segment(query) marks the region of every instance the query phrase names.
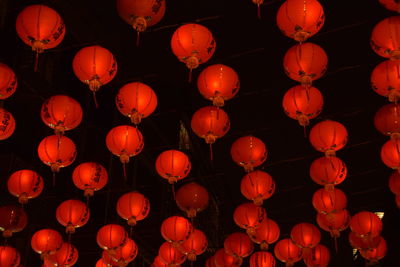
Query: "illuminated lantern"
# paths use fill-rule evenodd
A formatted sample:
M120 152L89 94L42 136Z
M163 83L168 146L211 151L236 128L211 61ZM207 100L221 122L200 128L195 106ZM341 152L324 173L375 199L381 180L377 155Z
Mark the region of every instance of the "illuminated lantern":
M65 26L63 20L57 12L51 8L44 5L30 5L22 10L19 14L16 20L16 30L18 35L24 43L32 47L32 50L36 52L36 56L35 71L37 68L37 62L38 54L42 53L45 50L53 48L59 45L65 36Z
M48 257L48 256L53 254L58 250L60 249L63 243L62 237L57 231L50 229L43 229L36 232L35 232L31 239L31 246L34 251L39 254L41 254L41 257L44 258Z
M276 261L274 257L271 253L264 251L260 252L255 252L250 258L250 267L275 267L276 263Z
M168 242L164 242L159 249L159 254L161 261L168 265L166 266L173 267L178 266L183 263L186 259L186 255L179 250L180 249L176 247L172 244Z
M54 265L55 266L63 266L67 267L68 266L72 266L77 262L79 255L78 256L78 251L75 246L69 243L65 242L64 242L61 247L55 254L50 256L46 261L51 261Z
M396 104L387 104L379 109L376 113L374 119L374 124L376 129L383 134L389 136L393 139L400 137L400 107Z
M152 267L168 267L168 265L161 260L160 256L159 256L155 257L155 258L151 266Z
M216 267L215 260L214 261L214 256L213 256L209 258L208 258L206 262L205 267Z
M108 179L108 175L106 170L103 166L98 163L94 162L86 162L78 165L74 170L72 175L72 179L75 186L80 189L84 190L84 194L86 197L93 196L94 192L99 190L103 188L107 183Z
M290 267L294 265L294 264L302 259L302 250L298 246L293 243L291 239L287 238L288 239L283 239L278 242L275 246L274 249L274 253L277 259L281 261L282 262L286 263L286 267Z
M125 266L129 263L133 261L136 257L138 253L138 248L136 244L133 240L128 238L126 243L121 247L116 250L115 249L115 254L111 255L110 256L112 260L119 264L116 266Z
M0 99L6 99L12 95L16 90L18 84L16 76L13 70L5 64L1 63L0 64Z
M286 115L293 119L297 120L301 126L305 126L309 125L309 120L314 118L318 116L322 111L323 105L323 97L320 91L314 87L306 88L300 85L293 87L286 92L283 98L282 104Z
M232 158L238 165L243 167L247 173L248 172L253 171L254 167L257 167L264 163L267 157L267 150L263 141L253 136L245 136L238 139L232 144L231 149L231 154Z
M83 48L77 52L73 60L73 70L78 79L82 82L88 84L89 88L93 93L96 106L97 104L95 94L100 88L102 86L110 82L115 76L117 72L117 63L115 58L111 52L105 48L96 45Z
M98 260L95 267L110 267L102 260L104 259L99 259L101 260Z
M378 247L379 243L381 242L382 238L381 236L377 236L372 238L367 238L359 237L356 233L352 232L350 232L349 235L349 239L350 245L354 248L361 250L371 250Z
M304 256L304 261L308 267L324 267L328 266L330 259L330 254L329 249L325 246L320 244L313 248L310 254Z
M397 102L400 97L400 62L398 61L386 60L375 67L371 75L371 81L372 89L378 94L383 96L388 97L389 101L393 102Z
M107 147L114 155L119 156L120 160L124 164L128 163L130 157L135 156L141 152L144 146L144 142L143 137L140 131L136 128L131 126L126 125L123 125L112 128L107 135L106 139L106 143Z
M114 254L117 249L125 245L128 239L128 236L125 230L122 226L115 224L108 224L99 229L97 233L97 242L99 246L103 249L108 251L113 254Z
M327 214L320 214L322 213L317 214L317 223L321 229L330 233L332 237L336 238L340 236L340 232L346 230L348 227L350 219L350 215L348 211L344 209L344 210L334 212Z
M268 218L263 221L259 227L255 229L255 233L251 235L249 235L252 241L260 245L261 250L268 250L269 245L274 243L279 239L280 233L280 229L277 223L269 218Z
M348 140L348 134L346 129L344 125L338 122L330 120L326 120L320 122L314 126L311 130L309 138L312 145L316 150L325 153L326 156L335 156L335 152L343 148L346 144Z
M81 123L82 119L82 109L79 103L74 99L68 96L64 95L55 95L46 100L43 104L41 108L41 116L42 120L46 125L55 130L55 134L63 134L65 130L70 130L75 128Z
M14 248L9 246L0 246L0 266L9 267L18 267L20 263L20 255L18 251Z
M269 198L274 194L275 190L275 183L271 176L267 173L262 171L257 170L252 172L248 173L242 178L240 188L241 188L241 192L248 200L252 200L256 205L262 205L263 201Z
M13 173L8 179L7 184L8 190L13 196L18 197L18 201L22 204L25 204L29 201L27 200L38 197L42 193L44 185L42 177L38 175L35 171L24 169L25 170L20 170Z
M365 211L363 211L358 213L353 216L352 217L350 221L350 225L351 230L359 236L368 238L370 237L374 237L379 236L382 230L382 222L377 215L371 212Z
M312 81L319 79L325 72L327 68L328 58L324 50L319 46L315 44L311 43L306 43L302 44L298 44L290 48L286 53L284 57L284 62L283 64L285 72L291 79L301 82L302 86L308 87L312 85Z
M229 130L230 126L230 122L228 114L225 111L218 107L212 106L206 106L196 111L193 116L191 122L191 127L194 133L200 137L205 139L207 144L212 144L219 138L223 137Z
M53 172L59 172L59 168L68 166L73 163L76 157L77 152L76 147L73 141L69 138L65 136L51 135L52 136L45 137L40 143L38 147L38 153L39 157L43 163L50 166Z
M400 12L400 3L396 0L379 0L379 1L386 9L397 12Z
M169 242L173 243L174 246L177 246L186 240L187 240L190 235L193 231L193 228L191 224L186 218L178 216L172 216L164 220L161 226L161 233L164 239Z
M398 169L400 166L400 139L395 139L387 141L382 147L381 150L381 158L384 164L390 168L394 169Z
M260 227L261 223L266 219L266 212L264 208L253 203L244 203L236 207L236 208L233 215L234 220L237 225L242 228L247 230L247 233L250 235L255 233L255 229L259 227Z
M104 250L103 249L102 256L102 260L104 264L108 267L119 267L119 265L117 261L113 259L108 251ZM125 267L126 265L121 262L121 267Z
M360 250L360 252L361 256L371 262L375 262L376 263L380 260L386 256L387 250L387 245L385 239L381 237L381 241L380 241L378 246L377 247L370 250Z
M190 235L187 240L186 240L182 243L181 247L184 253L186 254L189 261L196 261L196 256L200 255L205 252L206 249L208 244L207 238L203 232L197 229L194 229L192 233Z
M191 163L187 155L181 151L175 150L168 150L163 152L157 157L156 162L156 171L162 178L167 179L170 184L172 184L178 181L187 177L191 169Z
M396 195L400 195L400 176L399 172L395 171L391 174L391 175L389 179L389 187L392 193Z
M323 8L320 3L316 0L290 0L284 2L279 9L277 15L277 24L280 30L287 36L299 42L304 42L310 37L314 35L321 29L323 25L325 20L325 16Z
M321 239L321 235L320 232L317 227L312 224L306 223L301 223L296 225L292 228L290 236L294 243L303 249L309 249L313 248L317 245L318 245Z
M13 205L9 205L5 206L1 206L0 209L0 229L3 233L3 237L7 238L11 237L13 233L19 232L21 231L26 227L27 223L27 215L22 207Z
M319 212L324 214L328 214L333 212L340 211L346 208L347 204L347 198L344 192L339 189L335 188L332 189L334 190L327 190L323 188L318 190L314 193L312 200L313 207Z
M150 209L150 203L148 199L144 195L140 193L135 191L136 192L130 192L123 195L119 198L117 204L116 208L119 216L126 220L127 220L128 225L132 226L136 225L137 221L143 220L148 216Z
M336 157L322 157L315 159L312 163L310 167L310 175L313 181L320 185L324 186L328 191L333 189L334 186L339 184L343 182L346 178L347 174L347 168L344 162L340 159Z
M152 88L145 84L140 82L133 82L127 84L120 88L116 97L116 105L119 111L125 116L131 118L132 123L137 124L141 123L141 119L147 117L153 113L157 106L157 97L155 93Z
M77 200L66 200L60 204L57 208L56 213L56 218L60 224L66 227L66 232L70 234L74 233L76 228L84 226L88 221L90 216L90 212L88 208L84 202Z
M225 65L220 64L216 64L206 67L200 74L198 78L197 85L199 90L203 97L209 100L213 101L213 105L220 107L224 106L224 102L228 100L233 98L238 92L240 88L240 83L238 75L232 68Z
M3 108L0 108L0 140L4 140L10 137L14 132L16 125L16 123L14 118L12 114Z
M209 201L209 196L208 192L206 188L194 182L191 182L184 185L179 188L176 194L176 202L178 207L183 211L185 211L188 217L191 218L195 217L197 213L207 208Z
M213 257L214 258L212 258L216 267L237 267L241 265L240 261L233 256L230 255L226 253L224 249L223 248L218 250L217 251Z
M224 244L224 248L226 253L232 256L236 259L238 263L241 263L243 258L250 256L253 251L254 246L248 235L245 234L240 232L236 232L229 235L225 238Z
M385 58L390 58L394 60L400 60L400 35L399 37L400 29L400 16L393 16L385 19L379 22L374 28L372 32L371 39L371 45L373 50L379 55Z

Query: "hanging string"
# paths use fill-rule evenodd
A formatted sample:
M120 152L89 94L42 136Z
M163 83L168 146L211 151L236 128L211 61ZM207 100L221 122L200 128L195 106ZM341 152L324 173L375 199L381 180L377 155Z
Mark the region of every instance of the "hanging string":
M307 132L306 125L303 125L303 130L304 138L307 138Z
M257 4L257 15L258 19L261 19L261 11L260 4Z
M96 93L97 92L93 91L93 97L96 109L99 107L97 100Z
M86 205L89 209L89 197L90 199L89 195L86 195Z
M129 231L129 238L132 239L133 231L133 227L131 224Z

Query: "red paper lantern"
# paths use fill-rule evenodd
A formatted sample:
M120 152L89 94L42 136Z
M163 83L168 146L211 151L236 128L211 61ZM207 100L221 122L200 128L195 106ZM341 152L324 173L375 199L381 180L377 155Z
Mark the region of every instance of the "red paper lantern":
M250 258L250 267L275 267L276 263L276 261L274 257L271 253L264 251L260 252L255 252Z
M216 267L236 267L240 266L241 262L240 260L226 253L224 249L222 248L223 249L219 249L212 258Z
M368 238L364 238L359 236L355 233L354 232L350 232L349 235L349 241L351 246L359 250L371 250L378 247L378 246L382 239L382 237L378 235L379 236Z
M41 116L42 120L46 125L55 130L56 134L60 133L61 135L65 131L70 130L75 128L81 123L82 119L82 109L79 103L74 99L68 96L64 95L56 95L45 100L41 108Z
M132 239L128 238L126 243L121 247L115 250L115 251L116 252L111 255L110 256L113 261L118 265L116 266L125 266L129 263L133 261L136 257L138 253L138 248L136 244Z
M191 169L191 163L187 155L181 151L175 150L168 150L163 152L157 157L156 162L156 168L157 172L162 178L167 179L170 184L172 184L178 181L187 177Z
M400 12L400 3L396 0L379 0L379 1L386 9L397 12Z
M141 119L147 117L153 113L157 106L157 97L155 93L152 88L145 84L140 82L133 82L127 84L120 88L116 97L116 105L119 111L125 116L131 118L132 123L137 124L141 123Z
M392 193L396 195L400 195L400 173L398 171L394 171L391 175L389 179L389 187Z
M125 267L126 265L122 263L119 265L117 261L113 259L108 251L104 250L103 249L102 256L102 260L104 264L108 267ZM115 252L116 251L111 252L114 254Z
M12 95L16 90L18 84L16 76L13 70L5 64L4 63L0 63L0 99L6 99Z
M224 106L224 102L228 100L233 98L238 92L240 88L240 83L238 75L233 68L220 64L216 64L206 67L200 74L198 78L197 85L199 90L203 97L212 101L214 106L220 107Z
M10 137L14 132L16 125L16 123L14 118L12 114L3 108L0 108L0 140L4 140Z
M309 120L314 118L318 116L322 111L323 105L323 97L320 91L314 87L305 88L301 85L297 85L288 90L284 95L282 104L286 115L293 119L297 120L301 126L305 126L309 125Z
M183 252L186 254L189 261L196 261L196 256L200 255L205 252L206 249L208 244L207 238L203 232L197 229L194 229L193 231L188 238L188 239L183 242L181 246Z
M232 158L239 166L243 166L246 172L253 171L254 167L257 167L264 163L267 157L267 150L264 143L259 139L253 136L245 136L238 139L232 144L231 149L231 154Z
M164 220L161 226L161 233L164 239L169 242L173 243L176 246L181 243L188 239L193 230L193 228L191 224L186 218L178 216L172 216Z
M376 113L374 118L374 122L375 128L383 134L391 137L393 138L391 139L400 137L400 107L396 104L387 104L379 109Z
M303 42L310 37L314 35L321 29L324 24L325 16L323 8L319 2L315 0L291 0L283 3L279 9L277 15L277 24L281 31L287 36L299 42Z
M255 234L255 229L259 227L260 227L261 223L266 219L266 212L264 208L253 203L244 203L236 207L236 208L233 215L234 220L236 224L240 227L244 229L246 229L248 234Z
M321 122L320 122L314 126L311 130L309 138L312 145L317 151L324 152L326 156L334 156L335 152L343 148L346 144L348 140L348 134L346 129L344 125L338 122L330 120L326 120Z
M115 224L109 224L100 228L97 233L97 242L99 246L103 249L108 251L111 253L115 253L115 249L116 250L126 244L128 238L127 234L125 230L122 226Z
M9 246L0 246L0 266L5 267L18 267L20 263L20 255L18 251L14 248Z
M260 245L261 250L268 250L269 245L274 243L279 239L280 233L280 229L277 223L269 218L268 218L263 221L259 227L255 229L255 233L251 235L249 235L252 241Z
M126 220L127 220L128 225L132 226L136 225L137 221L143 220L148 216L150 209L150 203L148 199L142 194L138 192L134 191L135 192L130 192L123 195L119 198L117 204L116 208L119 216Z
M50 166L53 172L59 172L59 168L68 166L74 162L77 153L75 144L71 139L65 136L51 135L52 136L45 137L40 143L38 147L38 153L39 157L43 163Z
M347 168L344 162L340 159L336 157L320 157L313 161L310 167L310 175L313 181L320 185L324 186L328 191L333 189L334 186L339 184L343 182L346 178L347 174Z
M330 254L329 250L326 246L319 244L314 248L312 249L310 254L306 255L304 255L304 261L308 267L324 267L328 266L330 259Z
M42 193L44 185L42 177L38 175L35 171L24 169L26 170L20 170L13 173L8 179L7 183L8 191L13 195L18 198L19 202L22 204L26 204L28 201L28 199L36 198Z
M236 232L229 235L225 238L224 245L225 252L230 255L237 259L237 260L240 264L242 260L242 258L250 256L253 251L254 247L252 242L249 237L245 234L240 232Z
M240 188L241 188L241 192L248 200L252 200L256 205L262 205L263 201L269 198L274 194L275 190L275 183L271 176L267 173L262 171L257 170L247 174L242 178Z
M274 249L274 253L277 259L281 261L282 262L286 263L286 267L290 267L294 265L294 264L302 259L302 250L298 246L293 243L291 239L287 238L288 239L283 239L278 242L275 246Z
M174 267L178 266L183 263L186 259L186 255L182 253L179 249L172 244L168 242L164 242L159 249L159 254L161 261L165 263L166 265L170 267Z
M344 209L344 210L334 212L327 214L320 214L322 213L317 214L317 222L320 228L330 233L332 237L336 238L340 236L340 232L345 230L348 228L350 219L350 215L348 211Z
M90 215L90 211L84 202L77 200L66 200L57 207L56 214L57 219L60 224L66 227L66 232L70 234L74 233L76 228L84 226L88 222Z
M208 192L206 188L194 182L190 182L180 187L177 192L175 197L177 205L182 211L185 211L188 217L191 218L195 217L197 213L207 208L209 201L209 196Z
M209 258L208 258L206 262L205 267L216 267L215 261L214 260L214 256L213 256ZM154 267L153 265L152 267Z
M53 254L58 250L60 249L63 243L62 237L57 231L50 229L43 229L34 233L34 234L31 239L31 246L33 250L37 253L42 255L42 258L46 258L48 256Z
M395 139L387 141L382 147L381 150L381 158L384 164L390 168L394 169L398 169L400 166L400 139Z
M371 81L372 89L378 94L383 96L388 97L389 101L393 102L397 102L400 97L400 62L398 61L386 60L375 67L371 75Z
M308 223L301 223L296 225L292 228L291 233L291 235L290 233L291 238L295 244L304 249L308 249L313 248L317 245L318 245L321 239L321 235L320 232L317 227L312 224Z
M215 106L206 106L196 111L193 116L191 122L191 127L194 133L200 137L204 138L207 144L212 144L219 138L223 137L229 130L230 126L230 122L228 114L220 108Z
M381 241L380 241L378 246L375 248L368 250L360 250L360 252L361 256L371 262L375 262L376 263L380 260L386 256L387 250L387 245L385 239L381 237Z
M84 195L88 197L93 196L94 192L99 190L103 188L107 183L108 179L108 175L106 169L101 165L95 162L86 162L82 163L75 168L72 175L72 179L75 186L80 189L84 191Z
M371 212L365 211L363 211L358 213L353 216L352 217L350 221L350 226L351 230L361 237L374 237L380 235L380 234L382 230L382 222L377 215Z
M315 44L311 43L306 43L302 44L298 44L290 48L286 53L284 57L284 62L283 64L285 72L291 79L301 82L302 85L307 87L311 86L312 81L319 79L325 72L327 68L328 58L324 50L319 46Z
M160 256L159 256L155 257L155 258L151 266L152 267L168 267L168 265L162 261ZM178 264L177 266L179 266Z
M390 58L396 60L400 59L400 16L393 16L384 19L377 24L374 28L372 32L371 39L371 45L373 50L379 55L385 58Z
M327 190L323 188L316 191L313 196L312 201L313 207L319 212L324 214L328 214L334 212L340 211L346 208L347 204L347 198L344 192L339 189L335 188L332 189L334 190Z
M66 243L63 243L61 247L55 254L50 256L46 261L50 261L54 266L66 266L64 267L70 266L74 266L77 261L79 256L78 251L75 246L69 243L65 242Z
M6 206L1 206L0 209L0 229L3 233L3 237L7 238L11 237L13 233L19 232L21 231L26 227L28 218L27 219L27 215L22 207L13 205L8 205Z

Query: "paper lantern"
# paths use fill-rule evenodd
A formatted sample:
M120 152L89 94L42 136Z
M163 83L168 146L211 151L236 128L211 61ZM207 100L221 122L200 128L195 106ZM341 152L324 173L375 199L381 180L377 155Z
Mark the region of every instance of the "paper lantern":
M324 214L320 213L317 216L317 223L321 229L330 233L332 237L336 238L340 236L340 232L345 230L348 228L350 219L351 218L349 213L345 208L344 210L333 212L328 214Z
M27 215L22 207L13 205L7 205L5 206L1 206L0 209L0 229L3 233L3 237L7 238L11 237L13 233L16 233L21 231L26 227L28 218L27 219Z
M387 167L394 169L398 169L400 166L400 139L394 139L388 141L382 146L380 155L383 162Z
M353 216L352 217L350 221L350 226L351 230L361 237L374 237L380 235L380 234L382 230L382 222L377 215L371 212L365 211L363 211L358 213Z
M400 12L400 5L398 1L396 0L379 0L379 1L386 9L397 12Z
M240 188L241 188L241 192L248 200L252 200L256 205L262 205L263 201L269 198L274 194L275 190L275 183L271 176L267 173L262 171L257 170L252 172L248 173L242 178Z
M226 253L224 249L223 248L218 250L217 251L213 257L212 257L215 267L236 267L240 266L241 262L242 261Z
M255 234L255 229L259 227L260 227L261 223L265 220L267 215L265 210L263 207L256 205L253 203L244 203L236 207L236 208L233 215L234 221L238 226L246 230L249 235L254 234Z
M347 175L347 168L344 162L340 159L336 157L320 157L313 161L310 167L310 175L313 181L320 185L324 186L328 191L333 189L334 186L340 184L346 179Z
M170 267L174 266L178 266L183 263L186 259L186 255L183 253L176 247L172 244L168 242L164 242L159 249L159 254L161 261L165 263L166 265Z
M314 248L312 249L310 254L304 256L304 261L308 267L327 267L329 263L330 259L330 254L329 250L326 246L319 244Z
M191 168L191 163L187 155L181 151L175 150L168 150L163 152L157 157L156 162L156 171L162 178L167 179L170 184L172 184L178 181L187 177L190 172Z
M0 266L9 267L18 267L20 263L20 255L18 251L14 248L6 245L4 246L0 246Z
M209 196L208 192L206 188L194 182L190 182L180 187L177 192L175 197L177 205L182 211L185 211L188 217L191 218L195 217L197 213L207 208L209 201Z
M186 240L182 243L181 247L183 252L186 254L189 261L196 261L196 256L200 255L205 252L206 249L208 244L207 238L203 232L197 229L194 229L193 231Z
M97 242L99 246L103 249L108 251L111 253L115 253L115 250L121 247L126 244L128 238L127 234L125 230L122 226L115 224L109 224L100 228L97 233Z
M309 138L312 145L316 150L325 153L326 156L334 156L336 151L340 150L347 144L348 138L348 134L346 129L344 125L338 122L330 120L325 120L313 126L311 130Z
M323 188L318 190L314 193L312 200L313 207L319 212L324 214L328 214L334 212L340 211L346 208L347 204L347 198L344 192L339 189L335 188L332 189L334 190L327 190Z
M224 245L225 252L230 255L237 259L239 263L243 260L241 259L250 256L253 251L254 247L253 244L250 239L246 234L240 232L236 232L229 235L225 238Z
M380 240L379 245L371 250L360 250L360 252L361 256L371 262L377 263L377 262L385 257L387 252L387 245L385 239L381 237L381 242Z
M16 76L13 70L5 64L4 63L0 63L0 99L6 99L12 95L16 90L18 84Z
M286 263L286 267L290 267L294 265L294 264L302 259L302 250L298 246L293 243L291 239L287 238L288 239L283 239L278 242L275 246L274 249L274 253L277 259L281 261L282 262Z
M192 225L186 218L178 216L172 216L164 220L161 226L161 233L163 238L167 241L173 243L174 246L177 246L189 238L190 235L193 231L193 227Z
M396 104L387 104L379 109L376 113L374 119L374 124L376 129L383 134L389 136L391 136L392 139L400 137L400 106Z
M389 179L389 187L392 193L396 195L400 195L400 173L398 171L394 171L391 175Z
M135 192L130 192L123 195L119 198L117 204L116 208L119 216L126 220L127 220L128 225L132 226L136 225L137 221L143 220L148 216L150 209L150 203L148 199L142 194L138 192L134 191Z
M152 267L168 267L168 264L164 263L161 259L160 256L159 256L155 257L155 258L151 266ZM180 265L176 265L177 267Z
M264 163L267 157L267 150L265 145L263 141L253 136L245 136L238 139L232 144L231 149L231 155L233 160L240 166L242 166L246 172L254 171L254 167L257 167Z
M3 108L0 108L0 140L4 140L8 138L13 134L15 130L16 124L15 120L12 114Z
M75 246L69 243L65 242L64 242L59 250L53 255L52 255L47 259L45 260L49 261L55 265L53 266L66 266L64 267L70 266L74 266L77 261L79 256L78 251Z
M260 252L255 252L250 258L250 267L275 267L276 263L276 261L274 257L271 253L264 251Z
M24 169L25 170L20 170L13 173L8 179L7 184L8 190L13 196L18 197L18 201L22 204L25 204L29 201L27 200L38 197L42 193L44 185L42 177L38 175L35 171Z
M56 214L57 219L60 224L66 227L66 233L70 234L74 233L76 228L84 226L88 221L90 217L90 211L84 202L77 200L70 199L72 200L67 200L63 202L57 207Z
M57 231L50 229L43 229L34 233L34 234L31 239L31 246L33 250L37 253L42 255L42 258L45 258L53 254L58 250L60 249L63 243L62 237Z
M371 81L372 89L378 94L383 96L388 97L389 101L393 102L397 102L400 98L400 61L386 60L375 67L371 75Z
M393 16L384 19L377 24L374 28L371 35L371 45L373 50L379 55L385 58L390 58L394 60L400 60L400 16Z
M110 256L112 260L116 263L117 263L117 266L126 266L135 259L138 253L138 248L136 244L132 239L128 238L126 243L121 247L115 250L115 253L114 253Z
M321 239L321 236L320 232L317 227L312 224L308 223L299 223L293 227L290 234L291 238L295 244L304 249L308 249L313 248L317 245L318 245Z
M277 223L271 219L267 218L261 224L257 229L256 227L254 234L249 235L252 241L260 245L261 250L268 250L269 245L274 243L279 239L280 233L280 229Z
M357 233L351 232L349 234L349 241L351 246L356 249L361 250L371 250L378 247L378 246L382 239L381 235L380 237L379 235L374 237L368 238L361 237L356 234Z
M94 192L99 190L103 188L107 183L108 179L108 175L106 170L103 166L98 163L94 162L86 162L78 165L74 170L72 175L72 179L75 186L80 189L84 190L84 194L86 197L93 196Z

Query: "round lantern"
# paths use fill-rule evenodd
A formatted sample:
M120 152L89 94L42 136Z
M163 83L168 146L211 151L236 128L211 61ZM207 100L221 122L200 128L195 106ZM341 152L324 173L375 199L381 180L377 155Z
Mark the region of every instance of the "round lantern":
M76 228L84 226L88 221L90 216L90 212L88 208L84 202L77 200L66 200L60 204L57 208L56 213L56 218L60 224L66 227L66 233L70 234L74 233Z
M400 61L386 60L375 67L371 75L371 81L372 89L378 94L383 96L388 97L389 101L393 102L397 102L400 98L400 82L399 78L400 74Z
M334 186L341 183L346 179L347 173L347 168L344 162L340 159L336 157L320 157L313 161L310 167L310 175L313 181L320 185L324 186L328 191L333 189Z
M164 220L161 226L161 233L164 239L169 242L173 243L174 247L181 243L188 239L188 238L193 231L193 228L191 224L186 218L178 216L172 216Z
M400 16L393 16L384 19L377 24L374 28L372 32L371 39L371 45L373 50L379 55L386 58L390 58L394 60L400 60L400 37L399 33L400 25Z
M313 248L310 254L306 255L304 255L304 261L308 267L327 267L329 263L330 259L330 254L329 249L325 246L320 244Z
M162 178L167 179L170 184L172 184L178 181L187 177L191 169L191 163L187 155L181 151L175 150L168 150L163 152L157 157L156 162L156 171Z
M236 208L233 215L234 220L237 225L242 228L247 230L248 235L254 235L255 233L255 229L259 227L260 227L261 223L266 219L266 212L264 208L253 203L244 203L236 207Z
M189 261L196 261L196 256L200 255L205 252L206 249L208 244L207 238L203 232L197 229L194 229L192 233L190 235L187 240L186 240L182 243L181 247L184 253L186 254Z
M216 267L215 260L214 261L214 256L213 256L209 258L208 258L206 262L205 267ZM152 267L154 267L153 265Z
M103 166L98 163L94 162L86 162L78 165L74 170L72 175L72 179L75 186L80 189L84 190L84 194L86 197L93 196L94 192L99 190L103 188L107 183L108 179L108 175L106 170Z
M225 252L230 255L237 259L240 263L242 260L242 258L250 256L253 251L254 246L248 235L245 234L240 232L236 232L229 235L225 238L224 245Z
M340 236L340 232L346 230L348 227L350 219L350 215L348 211L344 209L344 210L334 212L327 214L323 214L319 213L317 216L317 223L321 229L330 233L332 237L336 238Z
M314 126L311 130L309 138L312 145L317 151L324 152L326 156L334 156L335 152L343 148L346 144L348 140L348 134L346 129L344 125L338 122L330 120L326 120L321 122L320 122Z
M126 220L127 220L128 225L132 226L136 225L137 221L143 220L148 216L150 209L150 203L148 199L142 194L138 192L134 191L135 192L130 192L123 195L119 198L117 204L116 208L119 216Z
M13 133L15 129L16 125L15 119L14 118L12 114L3 108L0 108L0 140L4 140L10 137Z
M206 188L194 182L190 182L180 187L177 192L175 197L177 205L182 211L185 211L188 217L191 218L195 217L197 213L207 208L209 201L209 196L208 192Z
M321 235L320 232L317 227L312 224L306 223L301 223L296 225L295 225L292 229L290 234L291 238L295 244L304 249L308 249L313 248L317 245L318 245L321 239Z
M283 239L278 242L275 246L274 249L274 253L277 259L281 261L282 262L286 263L286 267L290 267L294 265L294 264L302 259L302 250L298 246L293 243L291 239L287 238L288 239Z
M115 251L116 250L126 244L128 238L127 234L125 230L122 226L114 224L108 224L99 229L97 233L97 242L100 247L110 252L110 253L114 253Z
M378 246L377 247L370 250L360 250L360 252L361 256L371 262L377 263L380 260L386 256L387 250L387 245L385 239L381 237L381 241L380 241Z
M306 88L300 85L293 87L286 92L283 98L282 104L286 115L293 119L297 120L301 126L305 126L309 125L309 120L314 118L318 116L322 111L323 105L323 97L320 91L314 87Z
M28 218L27 219L27 215L22 207L13 205L8 205L6 206L1 206L0 209L0 229L3 233L3 237L7 238L11 237L13 233L19 232L21 231L26 227Z
M117 261L112 258L109 252L105 250L103 250L102 254L102 258L101 258L104 264L108 267L119 267L119 265ZM121 262L121 267L125 266L127 266L122 263ZM113 253L114 255L114 250Z
M259 139L253 136L245 136L238 139L232 144L231 149L231 154L232 158L239 166L243 166L246 172L253 171L254 167L260 166L263 162L264 163L267 157L267 150L264 143Z
M68 266L72 266L77 262L79 255L78 256L78 251L75 246L69 243L65 242L64 242L59 250L53 255L52 255L47 259L46 260L51 262L54 266L63 266L67 267Z
M382 237L378 235L378 236L371 238L364 238L359 236L355 233L354 232L350 232L349 235L349 241L351 246L359 250L372 250L378 247L378 246L382 239Z
M46 258L48 256L53 254L58 250L60 249L63 243L62 237L57 231L50 229L43 229L34 233L34 234L31 239L31 246L34 251L42 255L42 258Z
M50 166L53 172L59 172L59 168L68 166L73 163L76 157L77 152L76 147L73 141L69 138L65 136L52 135L44 138L40 143L38 147L38 153L39 157L43 163Z
M261 245L260 246L261 250L268 250L269 245L274 243L279 239L280 233L280 229L277 223L270 219L268 218L263 221L259 227L255 229L255 233L251 235L250 236L251 240L256 243Z
M359 236L362 237L367 237L365 238L374 237L380 235L380 234L382 230L382 222L377 215L371 212L365 211L363 211L358 213L353 216L352 217L350 221L350 226L351 230Z
M275 190L275 183L271 176L267 173L262 171L257 170L252 172L248 173L242 178L240 188L241 188L241 192L248 200L252 200L256 205L262 205L263 201L269 198L274 194Z
M133 261L136 257L138 253L138 248L136 244L132 239L128 238L126 243L121 247L117 249L113 255L110 255L111 259L118 264L116 265L118 266L125 266L129 263Z
M194 133L199 137L204 138L207 144L212 144L219 138L223 137L229 130L230 126L230 122L228 114L220 108L215 106L206 106L196 111L193 116L191 122L191 127Z
M398 171L394 171L391 175L389 179L389 187L392 193L396 195L400 195L400 173Z
M0 99L6 99L12 95L16 90L18 84L16 76L13 70L5 64L1 63L0 64Z
M323 8L320 3L316 0L290 0L283 3L279 9L277 15L277 24L281 31L287 36L299 42L303 42L310 37L314 35L321 29L323 25L325 20L325 16Z
M214 264L215 267L236 267L240 266L240 262L242 261L226 253L224 249L223 248L218 250L217 250L214 256L212 257ZM211 266L213 266L212 263Z
M400 3L396 0L379 0L379 1L386 9L397 12L400 12Z
M238 75L232 68L225 65L220 64L217 64L206 67L200 74L198 78L197 85L199 90L203 97L212 101L214 106L220 107L224 106L224 102L228 100L233 98L238 92L240 88L240 83Z
M41 116L42 120L46 125L55 130L55 134L63 134L65 130L70 130L75 128L81 123L82 119L82 109L79 103L74 99L68 96L64 95L56 95L45 100L41 108Z
M19 202L22 204L26 204L29 198L30 199L38 197L41 193L43 189L44 185L42 177L38 175L35 171L24 169L25 170L20 170L13 173L8 179L7 183L8 191L13 195L18 198Z
M147 117L153 113L157 106L157 97L155 93L152 88L145 84L140 82L133 82L127 84L120 88L116 97L116 105L119 111L125 116L131 118L132 123L137 124L141 123L141 119Z
M387 141L382 147L381 150L381 158L384 164L390 168L394 169L398 169L400 166L400 139L395 139Z
M392 139L400 137L400 106L397 104L387 104L379 109L376 113L374 119L374 124L376 129L383 134L389 136L391 136Z
M168 264L167 264L162 261L160 256L158 256L160 255L156 256L151 266L152 267L168 267Z
M159 249L159 254L161 261L165 263L166 265L170 267L174 266L178 266L183 263L186 259L186 255L179 250L180 249L176 247L172 244L168 242L164 242Z
M332 189L334 190L327 190L323 188L318 190L314 193L312 200L313 207L319 212L324 214L328 214L333 212L340 211L346 208L347 204L347 198L344 192L339 189L335 188Z
M299 44L292 47L287 51L284 57L284 62L283 64L285 72L291 79L301 82L303 86L307 87L311 86L312 81L319 79L325 72L327 68L328 58L324 50L319 46L315 44L311 43L306 43L302 44Z
M250 267L275 267L276 263L274 256L271 253L264 251L260 252L255 252L250 258Z
M18 251L14 248L9 246L0 246L0 266L9 267L18 267L20 263L20 255Z

